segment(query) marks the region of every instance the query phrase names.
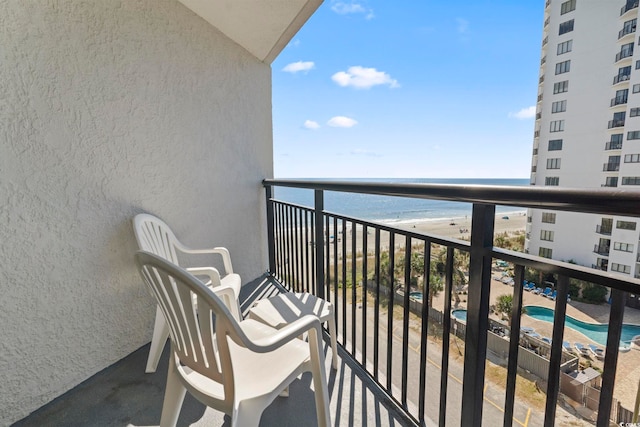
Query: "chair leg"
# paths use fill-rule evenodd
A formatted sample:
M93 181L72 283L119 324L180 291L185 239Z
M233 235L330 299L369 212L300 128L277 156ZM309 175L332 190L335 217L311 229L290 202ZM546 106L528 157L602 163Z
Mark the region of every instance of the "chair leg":
M329 398L324 361L324 354L321 345L321 331L319 327L310 329L309 332L310 357L315 395L316 408L318 425L320 427L326 427L330 425L331 421L329 410Z
M338 366L337 342L336 333L337 335L336 328L335 318L333 310L333 304L330 310L330 317L328 321L330 339L332 351L332 368L337 370Z
M148 373L153 373L155 372L169 335L169 328L159 306L157 306L154 328L152 339L145 372Z
M160 427L175 427L177 422L183 401L187 390L182 383L179 377L180 374L177 371L173 354L172 353L169 363L166 387L160 424Z
M257 402L243 401L238 403L238 407L234 409L234 412L232 416L232 427L258 427L264 407L254 404Z

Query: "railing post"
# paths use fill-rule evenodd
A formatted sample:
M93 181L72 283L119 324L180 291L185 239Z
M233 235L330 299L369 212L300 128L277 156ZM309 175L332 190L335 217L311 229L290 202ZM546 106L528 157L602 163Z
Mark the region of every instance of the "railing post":
M322 190L315 190L315 205L314 203L315 211L315 245L314 243L316 261L315 265L316 285L316 291L319 298L325 298L324 273L324 229L323 225L324 199Z
M269 185L265 186L266 198L267 227L268 247L269 272L271 275L275 275L276 264L275 259L275 232L274 228L275 226L273 200L272 201L273 193L273 187Z
M479 425L482 423L483 395L486 357L491 271L492 254L495 214L495 205L473 204L470 256L470 273L468 299L463 382L462 411L461 426Z

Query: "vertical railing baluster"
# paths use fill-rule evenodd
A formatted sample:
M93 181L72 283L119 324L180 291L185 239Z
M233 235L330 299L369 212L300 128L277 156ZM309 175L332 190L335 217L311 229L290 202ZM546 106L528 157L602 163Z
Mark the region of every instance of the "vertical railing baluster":
M554 426L555 422L556 409L560 383L560 369L562 354L562 344L564 333L566 313L567 300L569 285L569 278L564 275L559 275L557 286L557 296L554 311L554 318L552 336L552 344L549 365L547 385L547 394L545 408L545 412L544 427L550 427Z
M362 365L366 370L367 358L367 326L368 322L367 315L368 279L368 253L367 236L368 232L367 225L362 225L362 251L363 255L362 272L362 287L361 291L362 305L362 347L361 351L362 355Z
M523 295L524 267L521 265L516 265L514 271L515 275L514 294L512 302L509 342L509 351L507 373L504 419L503 422L504 427L508 427L512 426L516 387L518 360L518 356Z
M341 265L342 299L342 324L343 344L346 349L347 345L347 309L346 305L347 297L347 274L346 265L347 261L346 230L346 220L342 218L341 223L341 243L342 241L341 250L341 255L342 261Z
M332 297L331 290L331 255L330 232L330 220L329 216L326 216L324 221L325 227L325 234L323 242L325 249L325 260L326 264L325 268L326 276L326 281L325 298L331 301ZM335 305L335 300L333 300L334 312L335 319L337 325L337 309ZM319 266L323 263L318 262Z
M407 406L407 401L408 387L407 380L408 376L409 342L409 306L410 302L409 298L410 294L411 278L411 247L412 241L410 236L406 234L405 247L404 274L403 323L402 359L401 376L401 401L402 405L406 410Z
M351 310L352 315L351 320L351 350L354 360L356 356L356 308L356 299L357 297L356 290L357 250L356 244L357 242L356 223L352 221L351 243L352 255L351 253L352 262L351 271L352 287Z
M393 348L393 320L395 283L394 279L395 255L395 233L392 231L389 236L389 268L388 272L389 278L388 314L387 323L387 364L386 368L387 382L386 384L387 390L391 396L393 395L392 390L392 368L393 356L392 352Z
M276 270L275 263L275 233L274 228L275 226L274 209L272 197L273 187L269 185L265 186L266 200L267 228L267 234L269 269L270 274L274 275Z
M447 254L445 272L446 270L445 287L445 301L443 313L443 329L442 336L443 340L441 364L440 394L439 409L439 426L444 427L446 418L447 396L449 369L448 371L451 325L451 313L453 285L453 277L454 259L455 253L453 247L447 247ZM430 275L429 263L425 268L427 272L426 274Z
M323 269L324 265L324 261L323 257L324 253L323 218L324 212L324 199L322 190L315 190L314 195L315 208L314 213L315 225L314 223L315 231L315 246L315 280L317 292L317 296L321 298L325 298L324 291L324 277L325 275ZM327 255L327 276L329 273L329 258Z
M465 343L462 408L462 425L477 425L482 419L485 367L486 360L491 268L495 213L495 205L473 204L472 213L471 245L470 252L470 272Z
M300 269L300 259L299 238L299 234L298 215L299 209L296 207L292 207L292 211L293 229L292 237L294 261L293 266L293 272L294 277L293 282L294 284L295 282L296 292L301 292Z
M605 351L604 370L602 378L600 400L598 410L597 426L609 426L609 421L612 405L612 400L614 389L618 359L620 342L623 324L624 312L627 297L627 293L618 289L612 289L609 321L607 339L607 345Z
M337 217L333 217L333 253L334 287L334 311L336 319L336 330L338 327L338 314L340 306L339 301L339 292L338 287L339 287L338 264L338 238L337 240L338 222ZM343 311L341 315L345 315ZM343 344L344 342L344 335L343 337Z
M380 229L376 227L375 232L375 287L374 310L374 342L373 369L374 379L378 382L379 362L379 326L380 304L380 288L381 270L380 263L381 259L380 242Z

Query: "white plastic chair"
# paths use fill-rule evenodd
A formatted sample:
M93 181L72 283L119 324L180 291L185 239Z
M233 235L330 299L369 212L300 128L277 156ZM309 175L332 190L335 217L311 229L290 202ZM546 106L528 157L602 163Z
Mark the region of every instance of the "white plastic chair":
M220 286L233 289L233 294L224 293L223 298L225 303L237 320L241 318L238 301L241 285L241 280L239 274L234 274L228 249L221 247L210 249L191 249L180 243L168 225L160 219L150 214L141 213L134 217L133 222L135 235L140 249L153 253L169 261L175 265L179 265L178 254L186 255L216 254L221 256L226 275L222 277L217 269L210 267L198 267L186 268L189 272L197 276L204 276L207 280L206 284L214 288ZM164 347L169 335L169 329L158 306L156 313L153 334L145 372L150 373L155 372Z
M210 289L185 270L149 252L140 251L135 255L136 262L146 283L154 294L170 328L171 354L160 426L175 426L187 390L202 403L231 416L233 427L247 427L258 426L263 410L303 372L312 372L318 425L322 427L330 425L329 402L323 353L321 343L321 324L316 316L308 315L278 330L251 319L238 322L218 297L219 292L230 292L224 288ZM306 332L309 336L308 343L297 338Z

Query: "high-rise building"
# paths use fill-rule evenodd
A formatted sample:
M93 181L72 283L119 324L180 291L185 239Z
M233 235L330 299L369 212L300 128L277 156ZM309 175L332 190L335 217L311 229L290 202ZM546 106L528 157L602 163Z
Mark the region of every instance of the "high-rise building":
M637 0L622 1L606 0L547 0L545 4L544 23L532 158L531 185L583 188L615 187L640 190L640 45L636 29L639 10ZM614 273L640 277L639 239L640 225L637 218L604 216L535 210L529 210L525 248L529 253L559 260L568 261Z

